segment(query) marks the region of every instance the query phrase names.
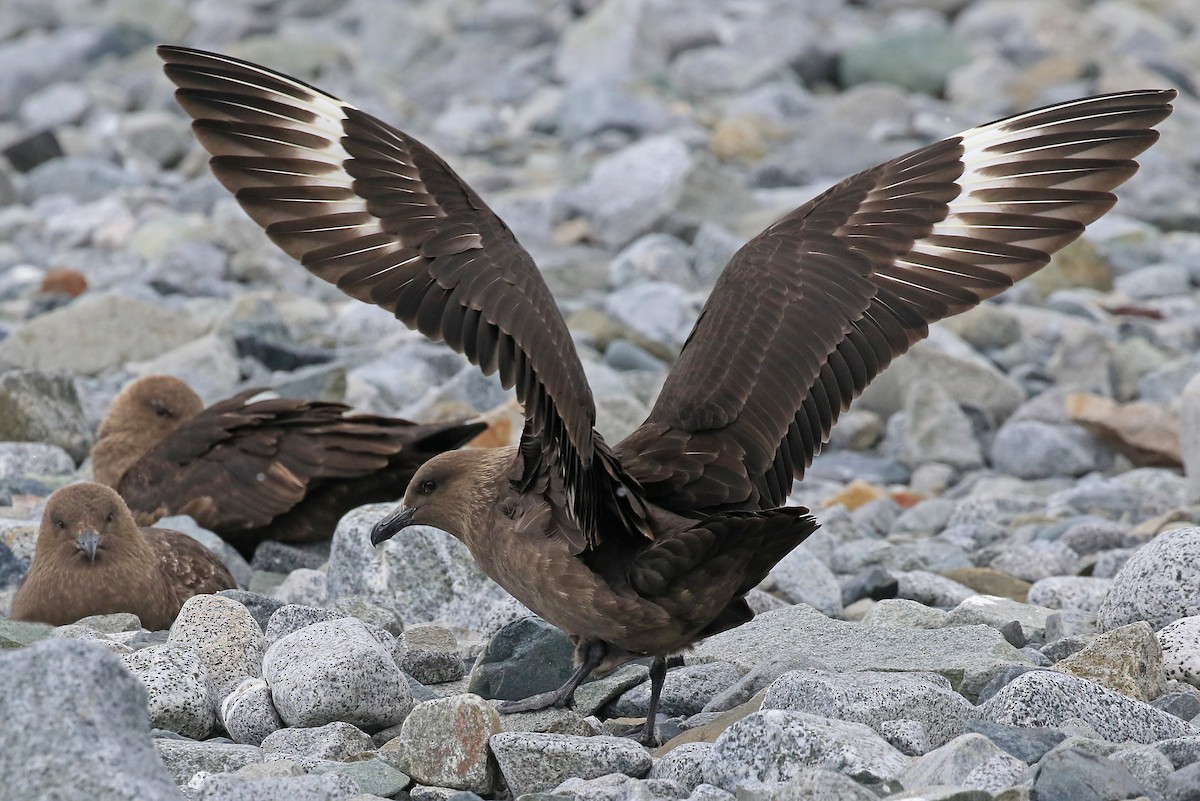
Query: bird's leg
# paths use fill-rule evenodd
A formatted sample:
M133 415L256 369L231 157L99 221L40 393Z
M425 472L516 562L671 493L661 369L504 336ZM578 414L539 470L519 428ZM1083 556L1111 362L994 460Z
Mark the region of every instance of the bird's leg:
M504 702L497 706L497 711L503 714L534 711L554 707L565 707L570 705L576 689L604 659L607 654L607 644L598 640L591 640L586 645L584 659L562 686L556 690L537 694L524 699Z
M655 734L655 723L667 669L667 659L662 656L656 656L650 666L649 673L651 684L651 693L645 722L641 728L640 735L635 730L628 735L642 744L650 747L658 744Z

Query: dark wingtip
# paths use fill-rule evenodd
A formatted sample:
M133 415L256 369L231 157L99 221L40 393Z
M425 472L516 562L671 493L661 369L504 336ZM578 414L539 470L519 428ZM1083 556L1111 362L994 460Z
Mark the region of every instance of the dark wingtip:
M391 538L405 527L411 525L415 510L406 508L402 505L375 525L371 532L370 539L373 546L377 547L381 543Z

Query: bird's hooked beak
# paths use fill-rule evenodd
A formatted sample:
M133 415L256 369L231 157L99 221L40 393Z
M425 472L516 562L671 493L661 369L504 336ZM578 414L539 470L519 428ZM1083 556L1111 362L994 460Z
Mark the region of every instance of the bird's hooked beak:
M83 530L76 536L75 541L78 548L84 552L92 563L94 563L101 538L99 532L94 529L89 528Z
M404 528L412 524L415 509L410 509L400 505L397 509L376 524L372 530L370 539L373 546L377 546L382 542L391 538Z

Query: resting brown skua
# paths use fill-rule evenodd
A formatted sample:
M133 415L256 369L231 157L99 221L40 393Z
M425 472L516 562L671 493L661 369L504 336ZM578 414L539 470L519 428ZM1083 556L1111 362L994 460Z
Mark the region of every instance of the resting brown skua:
M972 129L855 175L774 223L737 252L722 273L645 423L613 447L594 432L595 405L566 325L533 261L501 220L437 155L410 136L306 84L259 66L199 51L163 46L159 51L215 174L271 239L316 275L453 348L516 390L527 420L518 447L448 453L430 460L415 474L400 508L374 529L376 543L413 524L436 525L463 540L486 572L526 605L576 639L578 669L560 690L500 707L509 712L567 703L584 677L634 656L653 655L651 706L643 735L649 738L668 657L703 637L751 619L744 595L816 527L804 508L780 508L844 409L891 360L927 334L930 323L978 304L1040 268L1116 202L1111 191L1136 172L1135 157L1158 139L1153 127L1170 113L1173 90L1130 91L1059 104Z
M112 401L92 452L94 479L119 491L139 524L148 525L166 515L187 514L249 556L261 541L308 542L330 538L339 519L349 510L371 502L399 499L417 467L432 456L463 445L487 427L481 422L414 423L398 418L353 413L343 404L280 398L251 400L264 390L251 389L205 408L199 396L182 380L154 374L130 382Z
M137 614L145 628L158 631L170 627L185 601L195 595L237 588L228 570L217 556L188 535L168 529L139 528L122 499L113 489L97 483L87 482L64 487L51 494L44 509L32 564L12 603L12 619L38 621L57 626L72 623L85 616L129 612Z

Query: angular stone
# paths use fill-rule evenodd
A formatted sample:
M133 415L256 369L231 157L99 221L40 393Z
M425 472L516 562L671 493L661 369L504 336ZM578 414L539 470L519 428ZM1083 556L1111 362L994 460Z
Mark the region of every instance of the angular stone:
M900 779L904 786L911 788L944 785L961 786L985 791L994 794L1019 783L1026 769L1026 763L1005 752L983 735L970 733L956 738L937 749L917 758L901 775Z
M909 673L881 673L866 671L841 674L809 670L785 673L768 688L762 709L782 709L864 724L878 730L879 723L896 720L914 720L923 724L933 746L940 746L963 732L965 722L974 709L962 696L950 689L949 682L940 675Z
M815 767L835 770L861 782L876 782L897 779L910 760L865 725L796 712L775 709L757 712L734 724L718 738L703 765L703 775L706 782L732 792L748 782L787 782L803 769Z
M1028 664L1028 658L1007 643L998 631L984 626L966 626L949 629L925 630L879 626L866 626L829 619L810 607L797 605L764 613L742 626L710 637L698 644L684 659L690 663L725 660L748 670L758 663L780 653L799 653L813 658L834 670L869 670L940 673L949 679L953 688L970 699L977 694L992 676L1011 664Z
M1166 678L1162 650L1153 630L1143 620L1101 634L1081 650L1057 662L1052 669L1092 681L1135 699L1149 702L1166 692Z
M980 718L999 723L1024 726L1059 726L1072 717L1084 721L1100 736L1112 742L1131 740L1144 743L1200 733L1195 727L1165 712L1089 681L1053 671L1035 670L1020 674L976 709Z
M151 801L179 801L182 797L151 746L145 689L115 655L93 645L67 640L51 640L0 653L0 721L0 776L4 776L3 796L14 799L55 798L82 798L111 801L135 798Z
M344 761L375 750L370 736L351 724L339 721L312 728L285 728L277 730L263 739L261 747L264 753L276 753L299 757L307 757L323 760Z
M211 683L198 653L191 647L167 643L147 647L122 657L127 668L145 685L148 695L149 720L152 727L176 732L192 739L200 740L209 737L216 723L215 696Z
M185 739L156 738L153 742L153 746L171 778L178 785L188 785L199 774L226 773L263 761L263 751L257 747L212 741L197 742Z
M590 779L616 772L639 778L646 776L652 767L652 758L647 750L631 740L615 737L575 737L564 735L510 732L501 732L490 737L490 747L514 798L528 793L550 791L568 778Z
M186 314L141 300L114 294L84 295L69 305L44 314L26 323L0 342L0 361L19 367L40 370L60 369L83 375L96 375L123 367L127 363L151 358L192 340L199 334L199 330Z
M1034 768L1032 774L1032 793L1034 798L1069 798L1073 801L1100 801L1119 798L1135 798L1146 795L1146 789L1129 771L1124 765L1077 748L1059 748L1048 753Z
M56 446L66 451L74 461L81 462L86 458L95 439L83 410L71 372L66 371L18 370L6 370L0 377L0 442L19 442L42 443L44 447ZM59 474L59 468L66 468L65 472L73 471L74 463L68 467L59 457L40 466L36 473ZM0 474L7 472L0 467Z
M245 606L229 598L216 595L196 595L186 601L170 630L167 643L197 650L218 699L222 698L246 676L257 677L262 675L262 664L265 648L262 631Z
M464 694L424 702L415 706L404 722L400 735L385 746L384 751L395 750L398 754L398 766L418 783L471 791L482 795L492 792L495 776L488 749L489 737L502 731L500 717L492 706L476 695Z

